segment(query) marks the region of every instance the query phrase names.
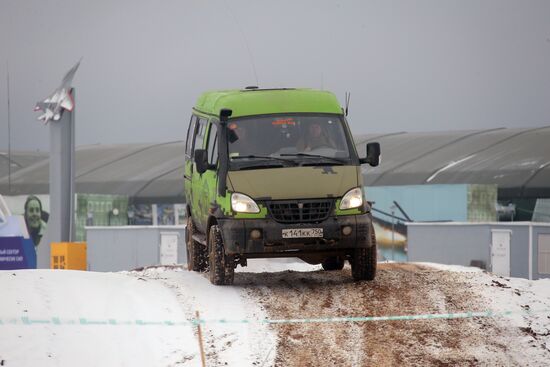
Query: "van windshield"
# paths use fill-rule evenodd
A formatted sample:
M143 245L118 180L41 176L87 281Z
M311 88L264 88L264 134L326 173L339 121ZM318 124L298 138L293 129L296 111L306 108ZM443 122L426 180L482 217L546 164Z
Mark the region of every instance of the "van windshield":
M282 167L292 165L341 164L350 164L350 151L341 117L336 115L305 115L294 114L284 116L280 115L238 119L228 122L228 150L231 169L239 169L261 165L268 167Z

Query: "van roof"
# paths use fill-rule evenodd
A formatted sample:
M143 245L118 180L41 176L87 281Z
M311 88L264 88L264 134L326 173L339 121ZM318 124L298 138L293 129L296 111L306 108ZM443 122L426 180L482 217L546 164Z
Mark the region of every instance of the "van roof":
M342 114L341 106L333 93L327 91L308 89L293 89L289 88L279 89L254 89L213 91L203 93L199 98L194 109L200 112L218 116L221 109L226 108L233 110L232 117L239 117L265 114L288 113L325 113Z

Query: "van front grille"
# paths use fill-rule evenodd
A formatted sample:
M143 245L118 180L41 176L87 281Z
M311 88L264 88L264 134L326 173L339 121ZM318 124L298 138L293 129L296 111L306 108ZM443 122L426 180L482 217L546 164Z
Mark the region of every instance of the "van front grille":
M267 202L267 206L271 215L277 222L285 223L318 222L324 220L329 216L332 208L333 200L331 199L322 199L320 200L302 200L280 201L273 201Z

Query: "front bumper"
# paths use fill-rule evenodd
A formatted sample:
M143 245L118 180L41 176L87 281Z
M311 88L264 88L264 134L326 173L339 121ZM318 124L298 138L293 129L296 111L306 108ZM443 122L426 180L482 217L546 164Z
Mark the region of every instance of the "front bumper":
M332 216L319 223L303 223L291 224L279 223L272 219L219 219L218 221L227 254L269 254L290 252L295 251L301 253L312 253L320 251L326 251L341 250L371 246L369 229L371 228L371 214L361 214L363 215ZM301 228L323 228L323 238L282 238L282 229L299 229ZM250 232L255 229L262 231L262 238L254 240L250 236ZM342 229L345 225L351 227L351 232L348 236L343 234Z

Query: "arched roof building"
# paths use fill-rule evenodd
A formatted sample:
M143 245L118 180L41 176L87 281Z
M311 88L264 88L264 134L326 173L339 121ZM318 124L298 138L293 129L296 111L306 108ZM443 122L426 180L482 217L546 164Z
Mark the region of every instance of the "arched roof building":
M497 184L500 198L550 198L550 126L531 129L502 129L414 133L404 132L380 135L376 134L354 136L360 156L364 156L366 143L374 141L380 142L382 149L382 163L377 167L364 166L365 185L371 186L418 185L441 184ZM119 194L142 200L182 201L183 193L184 140L155 144L130 144L81 146L76 149L76 193ZM7 154L0 152L0 194L7 195L48 194L49 169L47 155L38 153L17 153L12 155L12 174L8 181ZM11 181L11 192L8 186Z

